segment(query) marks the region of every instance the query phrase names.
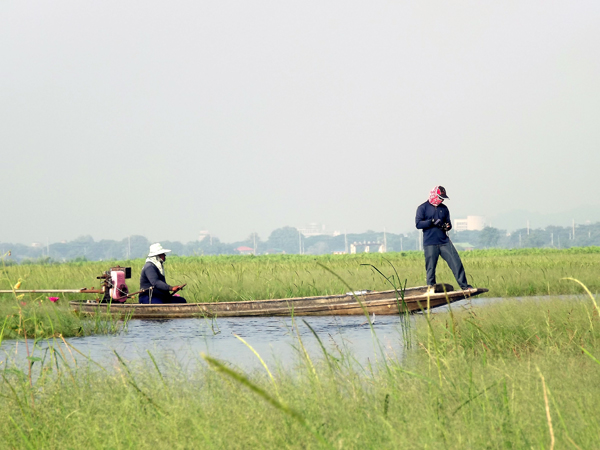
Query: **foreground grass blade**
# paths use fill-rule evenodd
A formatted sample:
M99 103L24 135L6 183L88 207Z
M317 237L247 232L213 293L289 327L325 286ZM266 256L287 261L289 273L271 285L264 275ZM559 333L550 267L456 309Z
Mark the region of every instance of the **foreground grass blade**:
M551 440L550 445L550 450L554 450L555 439L552 422L548 398L548 392L543 374L537 366L536 368L539 374L542 382L543 392L545 407L546 414L550 437Z
M15 427L18 431L20 436L27 446L27 448L33 450L36 448L30 441L27 436L10 415L9 418L12 422Z
M238 335L234 333L233 335L249 348L257 357L265 369L273 384L276 391L277 396L279 399L279 394L278 390L277 385L273 376L266 363L255 349L241 337Z
M218 360L211 357L203 353L200 354L202 358L219 372L223 373L234 380L250 389L251 390L277 409L283 412L295 420L312 434L323 444L329 448L333 448L330 443L325 440L317 431L313 429L302 415L282 402L278 401L257 385L251 382L248 378L241 374L234 371Z
M350 291L352 295L361 307L369 325L372 333L375 339L381 353L382 358L388 374L391 373L387 359L384 352L383 347L374 329L372 321L367 308L357 295L355 293L354 289L341 277L336 273L326 266L317 261L317 265L321 267L333 275L345 285Z
M561 279L573 281L581 285L591 299L596 309L597 310L598 310L598 306L596 302L595 298L588 288L582 282L577 279L570 277L566 277Z
M117 357L122 366L124 367L130 379L128 382L138 393L148 401L148 403L154 407L158 413L162 414L163 412L159 405L157 405L155 401L138 386L129 368L119 354L113 349L113 352Z
M600 364L600 360L599 360L593 356L590 352L583 347L580 347L583 352L589 356L592 360L598 364Z
M326 350L319 336L318 335L310 325L303 319L304 324L308 327L317 340L322 350L327 362L329 367L330 367L331 371L333 371L333 366L331 360L330 361L331 356Z
M470 398L464 402L453 411L452 415L454 415L461 409L472 401L474 400L498 384L500 380L497 380Z

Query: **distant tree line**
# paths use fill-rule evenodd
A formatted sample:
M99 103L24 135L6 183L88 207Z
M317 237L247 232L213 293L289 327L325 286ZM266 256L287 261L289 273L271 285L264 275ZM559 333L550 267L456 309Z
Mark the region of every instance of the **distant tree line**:
M549 226L545 228L533 229L522 228L508 233L504 230L491 227L487 227L480 231L466 231L454 233L452 240L456 242L467 242L480 249L493 248L502 248L506 249L519 248L566 248L577 247L600 246L600 221L592 224L577 224L573 227Z
M305 237L294 226L275 229L265 241L257 235L251 234L244 240L226 244L215 237L207 236L203 240L189 242L185 244L177 241L161 241L163 247L171 249L174 255L182 256L203 255L230 255L239 254L238 248L245 247L252 249L251 253L262 254L311 254L316 255L350 251L350 245L355 242L386 242L387 251L408 251L420 249L420 231L416 230L407 234L399 234L371 231L334 236L325 235ZM151 242L146 237L134 235L119 241L109 240L96 241L90 236L83 236L69 242L55 243L45 246L33 246L0 242L0 255L4 255L4 263L22 263L20 264L47 262L118 260L136 259L146 257ZM469 248L560 248L600 246L600 222L592 224L577 225L573 227L550 226L543 229L521 229L508 233L504 230L491 227L487 227L480 231L451 231L450 236L454 244L468 244Z

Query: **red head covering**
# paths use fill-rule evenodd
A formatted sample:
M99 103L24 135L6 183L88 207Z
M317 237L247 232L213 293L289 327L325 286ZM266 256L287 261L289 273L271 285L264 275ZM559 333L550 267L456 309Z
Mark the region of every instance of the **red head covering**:
M443 194L445 197L445 190L443 187L439 186L435 186L430 192L429 199L430 204L434 206L438 206L442 203L444 199Z

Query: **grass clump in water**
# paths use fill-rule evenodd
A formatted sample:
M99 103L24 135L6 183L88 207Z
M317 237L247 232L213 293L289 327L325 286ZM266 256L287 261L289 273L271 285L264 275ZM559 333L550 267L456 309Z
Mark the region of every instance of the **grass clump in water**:
M87 317L75 315L67 305L59 306L46 302L45 304L33 301L18 301L0 304L0 327L4 326L0 338L7 339L31 338L36 339L42 339L61 336L65 337L82 336L93 334L111 334L119 332L127 326L127 320L119 320L108 315Z
M56 265L52 266L40 265L10 266L2 265L2 277L0 281L0 289L13 291L9 294L0 294L0 320L3 324L0 334L0 340L5 339L26 338L41 339L61 336L65 337L113 333L120 331L128 321L120 321L109 316L81 317L75 315L67 303L73 294L36 294L32 293L18 294L14 291L19 289L68 289L81 278L88 276L94 269L92 264L85 266L78 262L67 265ZM79 289L86 285L81 283Z

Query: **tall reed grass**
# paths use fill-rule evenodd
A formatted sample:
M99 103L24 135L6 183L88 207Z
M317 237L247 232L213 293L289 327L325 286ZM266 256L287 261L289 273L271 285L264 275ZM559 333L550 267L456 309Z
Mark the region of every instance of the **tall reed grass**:
M188 284L182 294L191 302L206 302L269 299L345 293L348 287L326 269L340 275L355 289L390 290L390 285L372 266L376 267L388 277L396 277L397 285L420 286L425 284L424 258L420 252L405 252L401 253L314 256L296 255L177 257L168 258L166 265L167 281L171 284ZM575 285L560 280L566 277L577 277L596 293L600 288L600 282L597 274L600 267L600 253L596 247L562 250L496 250L465 252L461 253L470 284L490 289L490 296L512 297L517 296L570 294L578 292ZM0 282L0 289L9 289L20 277L23 289L46 288L54 289L91 287L98 286L96 277L113 265L131 266L133 275L128 283L131 292L138 290L140 272L145 260L71 263L56 265L39 265L11 266L4 269L5 275ZM438 268L438 281L456 285L454 278L444 262L440 261ZM82 295L67 294L61 296L61 300L80 299ZM36 300L36 296L26 296L25 300Z
M321 356L307 353L298 333L296 370L290 371L269 367L246 375L229 363L204 356L206 364L192 371L156 363L155 359L128 363L115 353L114 367L75 366L66 353L55 346L44 360L35 359L34 377L27 368L7 367L1 372L3 379L0 389L5 404L0 413L0 431L10 448L356 448L597 448L600 432L600 321L594 301L587 300L507 301L472 310L425 315L415 319L413 346L403 361L387 358L371 366L358 366L343 349L330 354L323 346Z

